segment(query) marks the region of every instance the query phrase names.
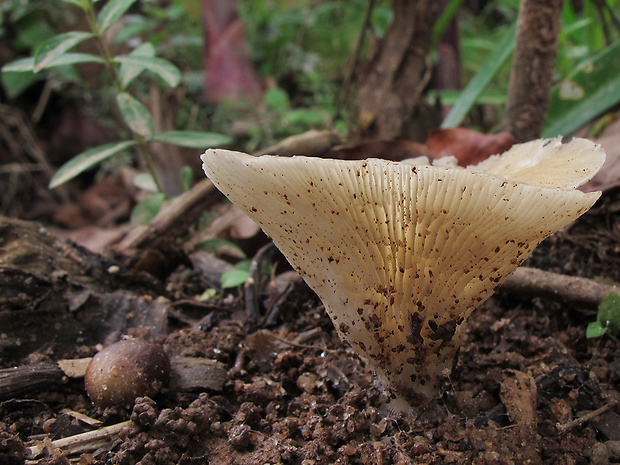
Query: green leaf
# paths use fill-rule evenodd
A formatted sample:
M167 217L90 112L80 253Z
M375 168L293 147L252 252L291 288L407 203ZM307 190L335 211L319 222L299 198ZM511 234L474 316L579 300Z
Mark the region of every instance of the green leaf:
M202 302L210 300L213 300L217 295L217 290L213 288L208 288L198 297L198 301Z
M40 45L35 52L34 61L34 72L38 72L45 68L68 50L70 49L79 43L94 36L94 34L86 32L73 31L57 35L47 40Z
M3 68L1 76L1 80L4 88L9 98L14 98L21 94L22 92L40 78L31 71L17 72L5 72Z
M127 88L130 84L145 68L144 66L133 63L124 63L120 66L119 75L123 89ZM129 55L130 56L155 57L155 47L149 42L145 42L133 50Z
M268 90L265 94L264 99L267 106L276 111L280 112L284 112L288 108L289 104L289 98L286 92L281 89L276 87Z
M162 142L178 146L192 148L200 148L215 147L229 144L233 141L230 137L225 135L214 133L191 131L167 131L156 134L152 140L154 141Z
M161 193L157 193L142 200L133 208L130 220L132 224L146 224L154 218L160 210L165 200L165 194Z
M78 155L66 163L55 173L50 182L49 188L52 189L74 178L78 175L117 153L134 145L135 141L123 141L111 143L90 149Z
M100 11L97 17L97 25L100 33L103 33L123 15L133 4L137 0L110 0Z
M235 258L244 259L246 258L246 256L242 249L239 246L232 242L227 240L218 238L215 238L204 241L201 245L204 251L213 252L217 254L225 254Z
M617 334L620 332L620 296L616 293L611 293L603 299L598 308L597 321L604 327L610 329L612 333Z
M65 53L47 62L45 68L50 68L58 66L62 66L83 63L105 63L101 57L95 55L82 53ZM10 62L2 68L2 72L30 72L34 71L34 57L27 57Z
M582 64L559 83L552 88L546 122L542 137L552 137L572 133L620 101L620 39L603 50L593 58Z
M66 3L74 5L84 10L85 8L85 4L84 2L88 0L60 0Z
M11 15L11 23L13 24L15 36L11 35L11 49L16 50L22 49L35 50L41 44L47 40L55 36L58 32L39 15L33 14L27 14L21 17L19 13L15 12ZM0 17L0 24L4 24L3 23ZM3 9L0 5L0 11Z
M100 57L96 55L89 54L83 53L65 53L52 60L46 65L46 69L52 67L70 65L84 63L98 63L103 64L104 60Z
M451 105L455 104L461 95L461 91L446 89L444 90L429 90L426 95L428 101L432 104L439 97L443 105ZM507 97L504 92L494 91L486 91L478 97L477 104L500 105L505 104Z
M232 288L239 286L245 283L249 279L250 275L248 271L238 269L234 269L226 272L222 274L221 279L221 286L223 289Z
M602 326L600 322L596 321L589 324L586 331L586 336L588 339L593 338L599 337L606 333L607 332L609 328L605 327Z
M194 176L193 171L191 167L186 165L181 168L180 175L181 184L184 190L185 191L189 191L191 187L193 182L193 178Z
M251 266L253 260L249 258L239 261L235 266L235 268L241 270L245 271L249 273Z
M114 57L114 61L121 64L127 63L136 66L141 66L146 70L158 76L169 86L173 88L179 84L181 79L181 72L177 67L167 60L155 57L139 56L125 55L122 55Z
M324 125L325 123L323 115L317 110L300 108L288 111L284 114L282 119L284 124L294 126L300 125L306 127Z
M448 128L458 126L469 112L491 80L497 73L506 60L514 50L516 25L513 25L505 34L500 42L488 58L482 65L477 73L468 84L442 123L440 128Z
M134 132L150 140L154 132L154 123L151 114L145 106L132 96L125 92L118 94L116 99L119 110L127 126Z
M25 72L30 71L31 73L34 69L34 57L28 57L26 58L22 58L11 62L2 67L2 72Z
M150 173L139 173L134 177L133 181L133 185L138 188L147 191L155 193L159 193L159 190L155 181L153 177Z
M451 0L449 4L444 8L440 16L433 26L433 30L432 41L434 47L438 44L443 34L450 23L460 8L464 1L465 0Z

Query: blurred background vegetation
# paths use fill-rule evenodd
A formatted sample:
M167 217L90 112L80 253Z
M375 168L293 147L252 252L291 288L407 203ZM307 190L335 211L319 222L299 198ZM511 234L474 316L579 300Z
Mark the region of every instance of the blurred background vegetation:
M139 0L115 19L103 36L111 57L134 55L139 48L152 43L155 56L170 62L181 72L177 86L164 83L157 73L143 74L121 90L133 96L154 121L154 133L180 130L221 135L227 146L250 152L310 129L334 129L345 141L358 124L353 96L356 83L343 96L342 89L354 61L358 74L393 22L392 2L370 0L239 0L237 3L210 0ZM96 13L106 6L106 0L6 0L0 5L0 65L6 65L1 74L0 102L4 113L15 116L20 135L5 120L0 153L4 163L9 162L11 130L13 139L29 134L41 149L48 181L54 171L80 153L113 141L141 137L121 109L120 118L114 102L120 92L112 77L96 62L82 62L47 68L35 73L18 61L41 54L42 45L69 31L90 31L80 3L86 1ZM427 82L423 96L431 107L443 106L443 127L463 125L483 132L499 132L510 78L510 59L520 0L453 0L443 2L443 14L434 26L430 59L436 74ZM554 82L545 135L568 134L610 112L620 99L620 0L565 0L562 17ZM201 144L176 144L175 152L167 145L163 149L148 137L156 159L171 153L183 161L169 169L180 172L185 164L198 172L196 149ZM94 172L100 178L109 173L121 173L121 167L145 167L123 148L82 179L82 186L91 182ZM449 29L456 32L449 45L459 53L451 76L438 76L442 45ZM94 40L80 42L73 51L98 55L100 52ZM186 172L170 193L177 194L192 183ZM11 161L25 164L34 155ZM475 92L467 83L483 83ZM232 81L239 81L233 90L227 87ZM7 205L3 205L3 213L13 213ZM241 66L228 68L238 58Z

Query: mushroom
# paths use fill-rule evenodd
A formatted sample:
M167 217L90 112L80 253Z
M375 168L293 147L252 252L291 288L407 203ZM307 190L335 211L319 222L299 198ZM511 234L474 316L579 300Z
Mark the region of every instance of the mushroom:
M303 157L253 156L214 148L202 155L203 169L214 185L261 226L298 272L321 299L338 332L377 375L380 384L390 397L388 407L395 412L413 413L438 394L440 385L452 367L468 316L498 289L541 241L585 213L600 196L600 192L584 193L575 189L593 177L606 158L599 145L579 138L566 145L554 138L517 145L504 154L467 169L374 159L351 161Z

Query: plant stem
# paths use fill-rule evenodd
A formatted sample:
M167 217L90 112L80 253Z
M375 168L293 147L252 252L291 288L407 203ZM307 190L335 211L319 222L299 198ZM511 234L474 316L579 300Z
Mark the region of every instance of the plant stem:
M91 2L85 2L86 5L84 9L89 25L96 39L105 66L108 70L112 78L113 84L118 94L125 92L114 62L114 58L110 52L104 39L103 35L99 29L93 7ZM160 193L165 193L154 169L153 160L146 140L141 135L136 133L130 128L137 152L143 159L147 168L151 175L157 188Z
M155 171L153 161L148 145L143 137L133 132L133 137L137 144L136 148L143 158L147 167L153 178L155 184L157 188L160 193L165 193L162 186L159 181Z

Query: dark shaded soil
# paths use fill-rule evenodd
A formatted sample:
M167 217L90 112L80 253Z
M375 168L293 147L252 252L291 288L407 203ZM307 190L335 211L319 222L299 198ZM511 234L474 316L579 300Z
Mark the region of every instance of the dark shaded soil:
M346 345L340 341L320 302L302 281L295 278L265 325L249 324L244 300L233 293L201 311L180 306L168 314L168 330L157 338L170 356L200 357L222 362L228 369L223 389L181 392L168 390L153 399L139 398L132 410L114 409L98 410L90 403L79 378L48 390L41 389L0 403L0 464L24 463L30 450L25 447L41 446L42 452L30 463L195 464L416 464L425 463L488 464L545 463L553 464L620 463L620 411L615 404L620 388L620 345L608 336L593 340L585 339L586 324L595 319L595 311L562 306L554 302L524 299L500 292L472 315L465 341L443 395L416 418L394 417L384 411L382 394L374 385L372 375ZM547 241L536 252L528 264L569 274L620 282L620 225L616 195L608 195L578 223ZM51 441L126 421L119 433L83 451L71 453ZM197 279L179 283L180 269L169 284L183 297L202 292ZM52 344L35 352L20 364L57 360ZM95 354L95 346L77 341L73 352L61 356L78 358ZM75 411L103 422L92 427L74 418ZM146 332L132 331L138 337L147 337ZM599 415L585 416L599 408ZM14 361L4 360L3 368Z

